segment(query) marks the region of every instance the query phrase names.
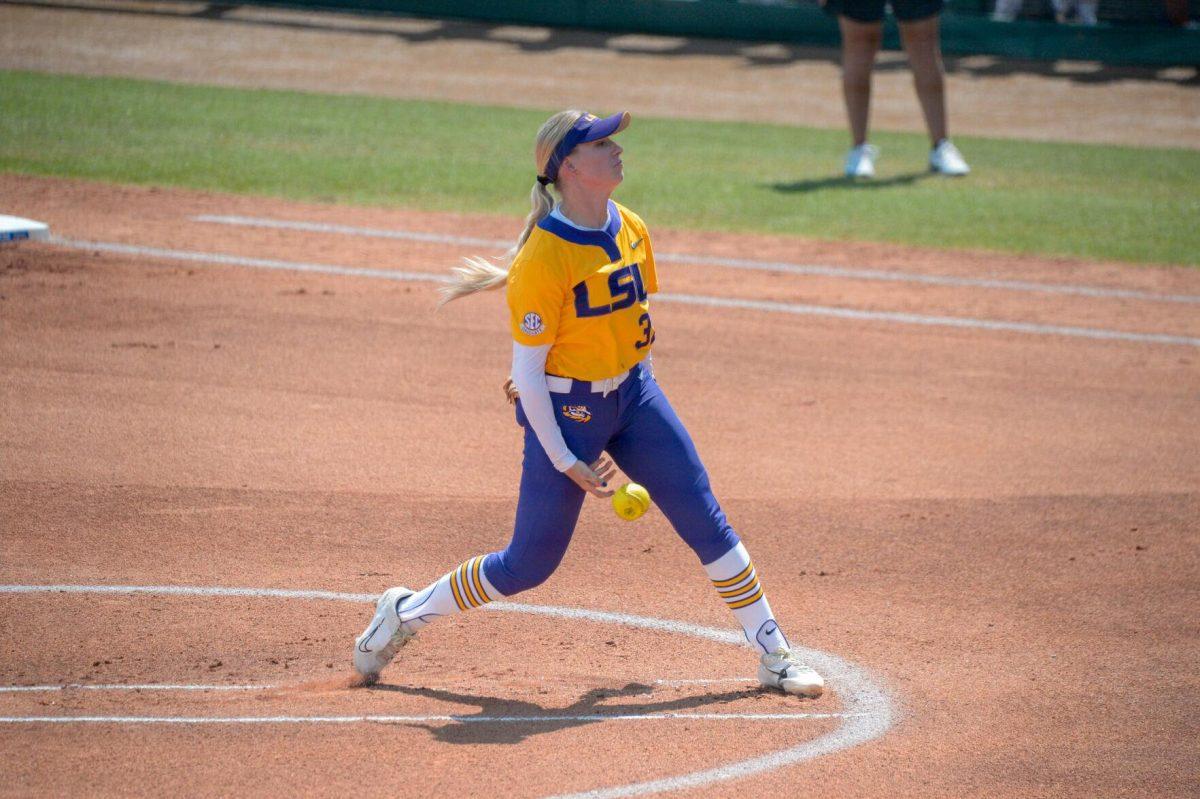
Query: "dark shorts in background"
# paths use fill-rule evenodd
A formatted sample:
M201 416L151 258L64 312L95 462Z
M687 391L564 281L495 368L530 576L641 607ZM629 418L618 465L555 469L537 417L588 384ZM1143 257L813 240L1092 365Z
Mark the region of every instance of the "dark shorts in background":
M924 19L939 14L944 6L943 0L827 0L825 10L829 13L863 23L880 22L884 16L885 6L890 5L896 18L902 21L914 21Z

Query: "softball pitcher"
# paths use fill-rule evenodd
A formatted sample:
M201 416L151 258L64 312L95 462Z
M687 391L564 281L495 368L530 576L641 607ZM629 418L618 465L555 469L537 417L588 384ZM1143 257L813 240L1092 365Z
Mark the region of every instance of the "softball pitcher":
M754 565L711 491L708 475L688 434L653 377L650 355L655 339L648 298L659 289L653 250L644 221L609 198L623 178L622 149L611 137L630 125L628 112L601 119L577 110L554 114L538 131L535 154L538 176L531 193L532 209L504 270L483 258L471 258L455 270L457 282L445 291L443 302L506 284L513 342L512 379L519 396L515 415L525 430L523 468L512 539L505 550L471 558L418 593L398 586L383 593L370 624L355 643L354 667L366 681L374 681L404 643L429 622L534 588L554 573L570 542L586 494L608 498L615 464L632 480L645 486L682 539L693 549L718 594L738 619L749 642L760 650L759 678L762 685L813 698L823 692L823 678L796 658L772 613Z

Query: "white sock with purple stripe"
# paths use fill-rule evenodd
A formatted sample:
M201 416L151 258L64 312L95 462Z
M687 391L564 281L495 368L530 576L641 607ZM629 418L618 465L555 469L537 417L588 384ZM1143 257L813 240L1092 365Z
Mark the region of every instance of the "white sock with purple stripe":
M744 545L740 543L720 558L704 566L705 570L722 600L728 605L743 628L746 638L763 652L773 652L781 648L790 648L787 640L773 616L764 591Z
M503 597L488 581L482 569L483 555L468 560L427 587L404 600L397 610L403 626L410 632L415 632L438 618L477 608Z

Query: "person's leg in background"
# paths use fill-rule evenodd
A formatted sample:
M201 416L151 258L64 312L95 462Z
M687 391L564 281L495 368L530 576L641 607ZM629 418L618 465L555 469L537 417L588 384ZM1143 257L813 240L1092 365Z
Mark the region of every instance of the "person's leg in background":
M1098 25L1098 0L1079 0L1077 8L1078 21L1081 25L1088 26L1094 26Z
M1189 20L1189 7L1188 0L1164 0L1164 6L1167 19L1170 24L1175 27L1195 27Z
M912 73L915 89L930 138L932 147L947 137L944 77L944 69L941 56L939 16L935 15L925 19L899 22L902 41Z
M1010 22L1015 21L1020 14L1024 0L996 0L992 16L993 21L1006 22Z
M938 13L929 16L921 19L898 20L903 45L913 75L914 85L931 143L930 169L946 175L966 175L970 170L959 152L948 139L944 71L940 47L940 27Z
M853 144L846 160L845 173L847 177L871 178L875 173L874 166L877 150L867 142L873 69L878 51L882 43L882 21L861 22L839 14L838 21L842 39L841 51L842 59L842 85Z

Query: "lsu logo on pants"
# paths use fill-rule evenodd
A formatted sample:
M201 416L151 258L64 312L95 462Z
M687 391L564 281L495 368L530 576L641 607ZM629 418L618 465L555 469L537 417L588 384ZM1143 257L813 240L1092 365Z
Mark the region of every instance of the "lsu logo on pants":
M591 413L586 405L563 405L562 410L563 416L572 421L583 423L589 422L592 417Z

